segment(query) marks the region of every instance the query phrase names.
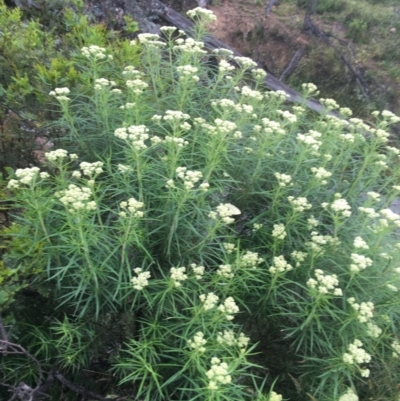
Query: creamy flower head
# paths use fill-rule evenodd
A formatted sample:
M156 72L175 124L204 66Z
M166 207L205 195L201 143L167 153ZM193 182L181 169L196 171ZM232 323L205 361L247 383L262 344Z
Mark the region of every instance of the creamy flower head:
M210 23L216 21L216 17L214 13L210 10L201 7L197 7L193 9L188 11L187 14L189 17L195 20L198 20L204 23Z
M150 272L143 272L142 268L135 268L134 271L137 275L137 277L132 277L131 282L133 286L133 288L140 291L141 290L149 284L148 280L151 276Z
M229 369L227 363L221 361L219 358L213 357L211 360L211 369L206 372L206 376L209 380L208 389L213 391L218 389L220 384L227 384L231 383L231 377L229 374Z
M232 216L241 214L241 211L235 206L229 203L224 203L226 204L221 204L216 207L216 211L214 211L210 212L208 216L212 219L214 220L218 219L227 224L230 224L234 222L234 218L230 217Z

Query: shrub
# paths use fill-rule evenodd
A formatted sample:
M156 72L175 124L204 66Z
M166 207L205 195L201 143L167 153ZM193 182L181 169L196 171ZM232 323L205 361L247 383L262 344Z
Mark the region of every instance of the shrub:
M141 52L140 65L126 65L122 71L113 64L119 55L99 46L84 47L73 63L86 74L86 85L78 88L57 87L50 91L61 107L59 148L47 153L45 166L17 170L7 185L20 211L14 220L27 231L31 249L41 246L34 263L41 273L29 285L57 309L52 316L18 338L49 367L57 363L70 377L91 366L93 360L103 360L103 371L112 371L112 391L119 392L114 380L125 386L136 400L219 400L282 399L273 389L292 399L344 400L380 396L395 400L397 389L399 301L399 243L396 235L400 217L388 208L399 192L399 149L388 145L388 127L400 119L387 111L374 113L368 125L331 99L321 99L327 113L311 118L301 106L286 107L287 94L262 90L263 74L250 59L235 57L225 48L207 54L201 41L212 15L201 8L189 13L197 21L194 40L172 27L162 28L162 35L139 34ZM275 344L290 365L277 372L260 357L265 331ZM23 366L14 371L11 357L6 364L7 380L17 382L26 373ZM5 261L24 268L31 258L11 252ZM313 84L303 84L305 97L317 94ZM264 368L277 373L266 378ZM287 373L297 386L288 386ZM340 118L330 113L336 109Z

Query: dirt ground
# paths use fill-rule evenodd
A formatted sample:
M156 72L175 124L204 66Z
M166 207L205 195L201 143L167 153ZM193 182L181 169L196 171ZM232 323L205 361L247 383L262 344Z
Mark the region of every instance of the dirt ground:
M236 49L244 55L250 57L261 64L269 71L279 76L281 72L285 69L298 49L302 47L307 47L309 43L309 36L301 32L304 15L299 14L295 21L291 20L291 25L296 27L291 29L274 14L280 4L273 7L269 16L266 16L265 4L257 6L254 0L219 0L217 5L209 5L207 8L213 11L217 17L217 21L209 29L212 35ZM197 6L197 2L192 0L175 0L168 3L177 10L184 12Z

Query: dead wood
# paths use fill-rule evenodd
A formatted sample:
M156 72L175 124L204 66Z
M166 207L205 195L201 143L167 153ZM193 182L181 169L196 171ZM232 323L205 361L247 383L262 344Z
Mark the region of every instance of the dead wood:
M309 10L306 12L304 22L304 30L312 35L321 39L324 43L333 48L339 57L349 70L352 74L365 100L369 100L367 86L359 72L356 69L347 59L337 46L334 45L326 34L313 23L311 17L313 6L312 7L313 1L309 1Z
M266 7L266 14L267 18L269 16L272 9L272 8L277 1L278 0L270 0Z
M289 77L294 71L297 67L306 49L304 47L297 50L289 64L286 68L281 75L279 79L281 81L283 81Z

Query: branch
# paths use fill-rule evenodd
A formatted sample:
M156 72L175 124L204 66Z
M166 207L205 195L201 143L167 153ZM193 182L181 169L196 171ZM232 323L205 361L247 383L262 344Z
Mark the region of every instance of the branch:
M289 77L293 72L295 70L305 51L305 47L301 47L303 48L298 49L294 55L292 59L286 69L285 69L278 80L283 81Z
M267 6L266 7L266 16L269 17L270 13L272 9L272 8L276 2L278 0L270 0Z
M309 32L315 36L319 37L322 41L335 50L339 57L342 61L352 73L360 89L363 96L366 100L369 100L369 97L367 93L367 86L361 76L358 72L346 58L342 52L334 45L332 43L324 32L321 31L312 21L310 17L311 13L310 10L313 6L312 7L313 0L310 0L309 5L309 9L306 14L304 21L304 29Z

